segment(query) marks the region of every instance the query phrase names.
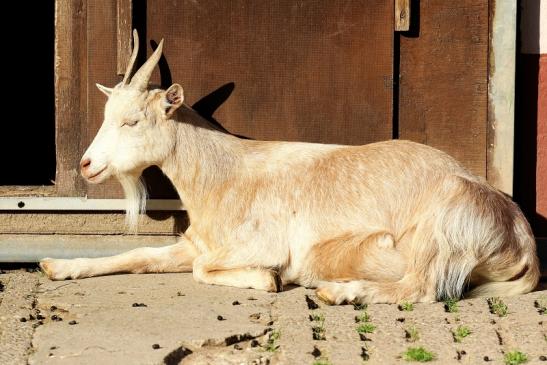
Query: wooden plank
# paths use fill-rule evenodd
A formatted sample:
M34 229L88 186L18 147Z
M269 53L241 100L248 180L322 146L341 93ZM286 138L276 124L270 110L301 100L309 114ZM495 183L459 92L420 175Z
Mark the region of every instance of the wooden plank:
M510 1L492 1L489 19L490 26L489 37L490 42L488 64L489 73L488 84L488 132L487 167L487 179L490 184L511 196L513 195L514 140L515 92L515 71L517 3Z
M395 14L394 22L395 26L394 27L395 31L408 31L410 28L410 21L411 17L410 10L410 0L395 0L395 7L394 16Z
M400 35L400 73L399 136L403 139L408 139L427 144L445 151L460 161L475 174L486 176L487 76L488 46L488 0L463 0L458 2L439 0L424 0L419 3L419 34Z
M14 212L12 213L2 213L0 221L0 234L124 234L128 232L125 222L125 214L119 212L105 213L89 212L85 213L63 212L50 213L24 212ZM183 233L188 225L185 212L168 212L154 211L141 216L138 229L139 234L171 235Z
M132 0L117 0L117 67L117 75L124 75L131 55L132 47Z
M56 196L56 186L11 186L7 185L5 186L0 186L0 197L36 197Z
M117 21L116 17L117 11L117 2L112 0L94 0L87 3L88 40L87 44L89 59L87 87L88 117L87 124L82 126L84 130L84 140L86 147L92 142L103 121L106 98L96 87L95 82L111 87L117 84L121 79L117 74ZM123 198L123 193L121 187L117 181L111 179L101 185L88 185L88 198Z
M285 140L348 144L362 144L392 138L393 1L378 0L362 2L336 1L303 1L283 0L279 1L211 0L200 1L199 6L192 0L178 1L158 0L147 4L147 31L150 38L157 41L165 37L164 53L169 64L173 82L182 83L189 105L202 99L201 111L211 112L229 96L228 100L215 114L215 118L227 129L233 133L261 140ZM158 71L152 81L159 82Z
M84 96L86 84L85 71L87 54L86 43L86 0L75 0L67 1L57 0L55 8L55 112L56 136L56 157L57 161L56 182L57 196L81 196L85 195L86 188L78 173L80 157L82 152L80 143L81 137L80 129L86 120L86 104Z

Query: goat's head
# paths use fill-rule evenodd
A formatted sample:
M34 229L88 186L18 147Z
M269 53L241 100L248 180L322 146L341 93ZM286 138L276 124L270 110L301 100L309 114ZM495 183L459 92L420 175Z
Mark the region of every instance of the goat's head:
M108 98L105 108L103 123L96 136L82 158L80 164L81 174L89 183L100 183L112 176L117 177L124 189L128 203L128 219L130 224L135 225L139 210L144 206L145 190L140 181L140 175L145 168L160 164L174 147L175 140L174 125L167 122L176 109L183 104L183 91L180 85L174 84L168 90L148 89L149 79L161 56L163 41L162 39L154 53L132 77L138 50L138 33L133 31L134 47L123 81L114 87L110 88L97 84L97 86Z

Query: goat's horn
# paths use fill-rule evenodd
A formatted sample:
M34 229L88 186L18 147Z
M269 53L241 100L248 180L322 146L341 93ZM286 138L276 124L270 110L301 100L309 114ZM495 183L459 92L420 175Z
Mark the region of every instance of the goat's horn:
M133 49L130 60L127 66L127 67L122 83L122 85L126 85L130 83L129 82L134 71L135 66L139 48L139 39L138 34L136 29L134 29L133 32Z
M142 90L146 89L153 70L159 61L162 53L163 39L162 39L159 44L157 48L152 55L141 67L135 74L131 81L130 86L137 89Z

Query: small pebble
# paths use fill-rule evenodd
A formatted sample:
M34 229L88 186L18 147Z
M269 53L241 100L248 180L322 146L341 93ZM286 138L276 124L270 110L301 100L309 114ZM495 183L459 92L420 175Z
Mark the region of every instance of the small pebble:
M255 339L253 339L250 344L252 348L259 346L259 342Z
M483 360L487 362L492 360L487 356L485 356L484 355Z
M60 317L56 315L52 315L51 318L51 320L56 321L61 321L64 320Z
M20 322L25 322L28 320L24 317L22 317L18 320L20 320Z
M30 321L31 320L35 320L36 319L31 313L29 316Z
M226 319L222 316L220 315L219 315L217 316L217 320L222 321Z
M158 344L153 344L152 347L154 349L160 349L160 345Z
M311 351L311 355L315 357L316 358L320 357L322 353L321 352L315 345L314 348L312 352Z
M248 297L247 300L253 301L258 300L256 298L252 297Z
M35 317L39 320L42 320L46 318L43 316L44 315L39 314Z
M238 344L236 344L232 347L237 350L242 350L242 347Z
M134 303L133 302L132 307L147 307L147 305L143 303Z
M70 325L76 325L78 322L74 320L72 320L67 323Z
M405 322L405 318L397 318L396 321L401 322L401 323Z
M58 309L57 308L56 306L51 306L50 309L50 311L54 311Z
M52 346L51 345L50 350L54 350L57 349L57 346Z
M241 303L240 302L236 300L237 301L232 302L232 305L236 306L234 305L240 305Z
M539 360L542 361L547 361L547 356L541 355L540 357L539 355Z
M313 299L312 299L307 295L306 294L305 299L309 310L314 310L320 307L319 306Z

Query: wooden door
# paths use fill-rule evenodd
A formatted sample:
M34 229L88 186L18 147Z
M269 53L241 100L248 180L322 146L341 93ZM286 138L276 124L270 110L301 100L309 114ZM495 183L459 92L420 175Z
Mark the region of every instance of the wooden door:
M58 194L68 196L86 195L92 198L121 197L120 189L115 181L99 186L85 186L77 175L77 162L101 124L105 98L93 85L97 82L111 86L120 81L120 61L129 50L120 43L120 35L128 35L133 26L141 35L141 48L149 55L152 51L150 43L165 38L163 72L155 71L152 82L167 87L172 82L180 83L185 89L186 101L206 117L219 123L231 133L254 139L303 141L357 145L394 138L410 139L445 150L478 175L487 176L488 0L464 0L458 3L435 0L413 1L410 32L394 33L394 1L321 1L287 0L263 2L244 0L167 1L96 0L92 1L59 2L65 9L65 26L59 39L71 52L74 61L60 71L59 93L67 102L58 107ZM167 181L157 174L147 180L158 185L151 196L174 197ZM143 50L139 58L142 64L146 55Z

